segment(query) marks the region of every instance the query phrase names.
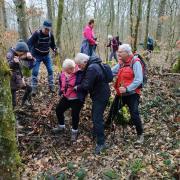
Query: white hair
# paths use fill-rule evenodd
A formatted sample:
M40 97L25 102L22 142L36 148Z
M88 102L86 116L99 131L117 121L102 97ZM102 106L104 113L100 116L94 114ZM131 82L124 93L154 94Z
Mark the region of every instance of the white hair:
M119 48L123 49L125 51L130 55L133 54L132 51L132 49L130 45L128 44L121 44L123 45L119 45Z
M109 34L108 37L108 39L111 39L109 40L113 39L113 36Z
M63 62L62 67L63 69L70 68L75 68L75 64L74 60L70 59L65 59Z
M75 63L79 64L83 64L87 62L88 61L90 57L87 55L83 53L78 53L75 58Z

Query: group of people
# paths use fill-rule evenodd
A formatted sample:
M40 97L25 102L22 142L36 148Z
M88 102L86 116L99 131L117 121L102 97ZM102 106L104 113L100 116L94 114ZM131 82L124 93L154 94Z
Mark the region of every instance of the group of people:
M55 133L65 133L65 123L64 112L71 107L72 111L72 118L71 141L76 142L78 135L79 115L85 101L86 96L89 93L92 100L92 111L93 133L96 138L97 142L95 149L95 154L100 154L102 150L108 147L105 141L104 129L110 127L114 116L120 108L126 104L129 108L132 121L136 128L137 134L137 143L143 143L144 138L143 133L143 128L138 109L141 89L141 85L143 82L143 70L140 59L134 55L129 44L124 44L118 45L117 51L118 55L117 59L117 63L112 69L108 69L102 62L101 58L96 55L96 47L98 44L94 36L93 30L94 24L94 20L90 20L83 32L83 41L80 49L80 53L77 54L74 59L65 59L62 65L62 71L59 76L59 90L60 100L56 107L56 113L58 121L57 127L51 130ZM51 48L55 54L56 52L56 48L53 34L51 32L51 27L52 25L50 21L44 21L42 29L35 31L30 38L27 43L21 41L17 42L16 47L9 50L7 54L7 60L12 71L11 84L13 106L16 106L16 91L22 88L26 89L24 94L22 104L30 100L32 95L37 93L38 72L39 72L40 63L43 62L47 68L48 74L49 90L54 93L54 84L52 62L49 53ZM116 95L111 107L107 121L104 122L103 114L106 108L111 92L109 83L112 79L111 76L116 78L114 87L116 91ZM32 68L32 75L31 84L25 83L22 72L21 65L24 60L30 69Z

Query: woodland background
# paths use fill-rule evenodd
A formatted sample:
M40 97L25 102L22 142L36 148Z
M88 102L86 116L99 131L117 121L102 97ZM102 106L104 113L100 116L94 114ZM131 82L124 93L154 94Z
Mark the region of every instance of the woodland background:
M4 180L11 179L56 179L60 180L71 179L90 179L141 179L145 180L158 179L179 179L179 123L180 81L179 77L180 63L180 47L178 41L180 37L180 0L174 0L60 0L0 0L0 179ZM134 146L135 131L132 127L125 128L125 137L122 136L122 127L116 127L115 135L111 132L106 132L107 142L111 144L110 149L100 156L94 156L91 151L95 145L90 133L92 125L91 120L91 103L88 98L81 113L80 130L80 134L77 144L73 145L69 143L69 133L60 138L51 134L51 129L56 126L57 122L55 114L55 106L59 99L58 95L52 95L48 93L46 81L46 71L42 65L41 69L40 82L40 90L38 96L32 100L36 110L35 112L28 109L22 109L19 104L15 113L12 109L11 100L11 94L9 84L10 72L5 59L8 48L15 45L16 41L21 38L27 40L33 32L41 27L44 19L52 19L54 32L59 54L54 60L55 64L55 78L58 74L60 63L66 58L73 58L79 50L82 39L82 30L90 18L95 18L95 33L99 42L97 53L104 61L108 62L108 55L109 51L106 47L108 34L119 35L120 39L123 43L130 43L132 47L142 54L148 66L148 82L142 93L141 100L141 116L144 123L145 135L145 141L144 145L138 147ZM149 55L146 50L146 43L148 34L153 37L155 44L155 50ZM69 111L66 115L67 127L70 128L69 121L70 122ZM18 100L22 97L23 91L18 91ZM15 129L17 120L22 127ZM56 89L58 92L58 80L56 77ZM111 100L114 96L114 90L112 85L112 95ZM105 113L105 119L109 109L109 106Z

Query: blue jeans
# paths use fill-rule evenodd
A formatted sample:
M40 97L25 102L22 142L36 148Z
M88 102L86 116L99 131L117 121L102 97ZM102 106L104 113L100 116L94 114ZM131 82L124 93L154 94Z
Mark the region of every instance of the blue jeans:
M90 45L88 41L89 40L83 40L83 41L80 48L80 52L89 55L87 56L91 56L95 55L96 47L95 45Z
M48 72L48 80L49 86L53 86L54 84L53 71L53 67L50 56L49 54L45 56L35 56L36 60L35 66L33 67L32 74L32 87L37 87L38 81L38 75L41 62L43 62L46 67L46 68Z
M117 56L116 51L111 51L109 58L110 61L112 61L113 56L116 61L117 63L118 61L118 60Z
M92 115L93 127L95 135L97 139L97 144L99 145L103 145L105 143L104 126L104 121L103 117L104 111L106 107L107 103L107 101L103 101L93 100L92 105Z

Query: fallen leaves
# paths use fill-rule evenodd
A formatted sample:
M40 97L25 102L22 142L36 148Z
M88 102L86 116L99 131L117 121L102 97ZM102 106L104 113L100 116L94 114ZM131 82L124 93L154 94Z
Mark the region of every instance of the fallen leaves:
M71 145L70 141L71 123L70 110L65 115L65 122L67 129L65 134L57 135L51 134L51 129L57 125L57 121L55 113L55 106L60 98L56 95L52 95L47 91L46 80L43 70L40 85L40 92L33 100L36 111L34 112L29 109L25 111L17 111L16 117L23 128L17 132L24 135L18 138L20 151L25 168L22 179L42 178L63 180L86 179L135 179L161 179L163 178L170 179L179 177L179 160L180 156L179 145L179 122L177 96L174 90L176 82L179 80L169 76L154 75L152 73L148 81L147 87L143 90L143 94L141 100L141 112L144 123L145 141L143 145L136 147L134 144L136 137L134 128L126 127L124 136L122 136L122 128L116 125L114 138L112 141L112 132L106 132L107 143L111 144L110 148L100 156L96 156L92 153L96 143L93 138L92 133L91 110L91 102L88 97L82 111L79 129L80 134L76 143ZM108 107L105 116L106 118L108 111Z

